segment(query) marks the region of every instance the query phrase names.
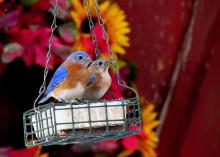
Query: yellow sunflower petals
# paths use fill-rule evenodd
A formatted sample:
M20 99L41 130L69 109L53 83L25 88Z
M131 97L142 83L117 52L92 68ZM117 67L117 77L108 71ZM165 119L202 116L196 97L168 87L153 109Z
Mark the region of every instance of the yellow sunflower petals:
M131 32L131 29L129 28L122 28L124 29L120 29L115 32L118 34L126 34Z
M129 41L129 37L122 35L117 35L119 36L115 37L115 40L118 41L123 41L125 42Z
M107 20L114 18L116 18L118 15L119 9L117 4L112 4L112 5L109 10L106 14L106 19L109 19Z
M38 156L39 157L49 157L49 154L47 153L45 153Z
M148 121L154 120L157 116L157 113L152 113L148 115L147 118Z
M126 34L130 33L132 31L130 30L128 22L125 21L126 17L125 12L121 10L118 4L113 2L110 0L108 0L100 2L99 7L100 5L100 12L103 19L104 20L107 32L112 45L112 52L113 50L115 56L117 56L117 53L123 55L126 53L124 47L128 47L129 45L129 38ZM72 18L76 23L77 29L81 29L81 27L82 21L86 19L86 13L85 9L81 0L71 0L73 8L71 12L71 16ZM82 36L83 34L84 33L80 32L81 36L83 38L78 38L74 44L77 44L74 47L83 49L86 46L82 45L81 41L84 37ZM96 13L94 7L94 2L90 1L90 6L91 13L93 17L96 17Z
M77 13L73 11L71 11L70 14L73 20L76 24L76 26L79 30L81 23L81 21Z
M147 152L145 149L142 153L143 153L143 157L156 157L157 156L155 150L151 148L149 148L148 150L147 148Z
M114 20L117 21L121 21L125 20L126 16L124 13L125 12L120 12L120 14L119 12L115 18L114 16Z
M157 136L155 132L151 131L152 132L147 132L146 134L148 137L148 139L156 143L157 143L159 142L159 138Z
M143 114L143 115L148 114L152 112L154 108L154 105L150 104L144 109Z
M120 53L118 54L124 55L125 54L125 50L120 46L117 44L113 44L112 46L112 50L115 52Z
M120 22L116 24L115 23L114 29L120 29L128 27L129 23L128 25L128 22L122 21L124 22Z
M122 39L122 38L119 37L116 39L112 41L122 46L126 47L130 46L129 42Z
M153 141L149 140L145 142L147 143L146 144L151 147L154 148L158 145Z
M100 5L100 9L101 13L103 13L104 14L108 9L110 5L110 1L106 1L104 2Z
M147 127L144 127L144 130L148 131L153 129L159 125L161 123L158 121L154 121L152 122L148 124L147 123Z
M80 18L84 18L86 15L85 10L80 1L81 0L71 0L72 4L73 5L75 10L76 10L77 13Z
M133 152L127 149L128 150L125 150L118 154L116 157L126 157L130 156Z
M116 42L122 46L127 47L131 46L130 45L129 42L125 41L118 41Z

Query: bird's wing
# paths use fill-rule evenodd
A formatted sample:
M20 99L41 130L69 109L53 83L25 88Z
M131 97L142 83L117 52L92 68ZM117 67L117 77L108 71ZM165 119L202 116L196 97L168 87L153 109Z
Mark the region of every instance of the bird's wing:
M87 82L87 86L91 85L96 79L96 75L94 74L89 74Z
M54 90L54 88L60 84L65 78L67 75L67 70L63 64L56 70L56 71L53 76L49 84L45 93L47 95Z

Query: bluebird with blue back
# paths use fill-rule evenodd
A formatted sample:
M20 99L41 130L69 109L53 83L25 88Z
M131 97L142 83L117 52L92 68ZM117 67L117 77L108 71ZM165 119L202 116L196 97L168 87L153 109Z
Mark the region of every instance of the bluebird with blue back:
M84 93L82 97L82 99L91 100L97 100L103 97L106 92L107 92L111 85L112 80L108 70L110 65L112 64L112 60L98 59L94 61L93 61L88 68L88 70L90 73L90 81L88 81L88 83Z
M39 103L43 103L49 99L51 97L56 99L59 101L74 101L80 99L81 99L87 85L92 83L95 79L94 74L89 73L88 70L88 65L90 65L92 61L87 53L82 51L78 51L74 52L66 58L66 59L58 68L55 72L43 96L39 102Z

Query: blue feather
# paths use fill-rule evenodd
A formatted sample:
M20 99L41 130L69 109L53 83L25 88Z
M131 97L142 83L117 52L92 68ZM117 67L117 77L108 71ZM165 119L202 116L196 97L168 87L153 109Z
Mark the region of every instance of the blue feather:
M96 79L96 75L94 74L90 74L88 78L87 85L88 86L92 84L95 80Z
M61 64L54 74L49 84L45 93L45 95L47 95L54 90L54 88L58 85L64 80L67 75L67 70L63 64Z

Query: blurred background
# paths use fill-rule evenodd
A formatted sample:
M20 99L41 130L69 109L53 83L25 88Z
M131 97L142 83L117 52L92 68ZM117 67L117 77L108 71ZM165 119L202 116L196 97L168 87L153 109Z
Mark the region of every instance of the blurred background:
M24 148L22 114L33 107L33 102L37 96L39 88L42 83L49 37L51 31L50 27L53 17L52 13L54 0L0 0L0 135L0 156L7 157L58 157L87 156L104 157L111 156L124 157L128 156L161 157L220 157L220 151L220 89L220 0L138 0L134 1L118 0L99 0L99 5L102 17L105 22L111 48L117 60L121 76L127 84L137 89L140 95L143 123L142 132L137 135L117 140L104 141L96 144L79 146L75 145L40 147ZM48 81L56 69L73 50L84 50L94 59L95 54L85 10L82 0L58 0L59 8L59 13L57 17L57 24L58 28L55 33L49 67ZM94 31L97 38L102 57L109 57L109 53L102 35L102 31L95 14L94 3L90 0L90 7L95 24ZM116 97L129 97L133 94L120 88L117 84L114 72L110 70L113 81L111 89ZM108 94L104 98L109 99Z

